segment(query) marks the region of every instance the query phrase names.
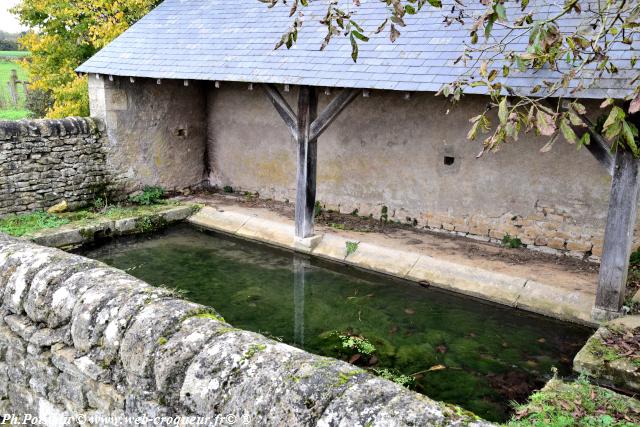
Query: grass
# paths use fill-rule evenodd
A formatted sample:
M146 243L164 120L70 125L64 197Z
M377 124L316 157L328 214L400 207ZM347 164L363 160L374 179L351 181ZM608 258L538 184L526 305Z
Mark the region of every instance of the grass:
M164 210L173 203L169 202L161 204L146 206L116 206L107 208L101 211L81 210L72 212L56 214L50 214L42 211L25 214L11 215L0 220L0 231L15 237L20 237L33 234L42 230L56 228L67 224L76 225L85 225L103 220L116 220L125 218L152 215Z
M4 109L0 111L0 120L18 120L29 117L31 113L28 109Z
M2 232L16 237L20 237L38 230L58 227L69 223L70 220L62 217L44 212L36 212L32 213L16 215L12 215L0 220L0 232Z
M583 377L574 382L570 383L554 379L543 389L533 394L530 398L528 403L516 406L516 413L512 419L507 425L510 427L541 426L567 427L572 426L605 426L628 427L640 425L640 401L616 393L607 389L592 385Z
M26 57L30 55L30 53L25 51L0 51L0 58L22 58Z
M30 113L25 107L25 93L22 85L18 85L18 105L13 105L7 85L10 79L11 74L11 70L16 69L19 80L28 80L28 75L22 66L12 58L18 59L23 52L14 52L0 51L0 120L16 120L29 117ZM8 53L11 55L6 55Z

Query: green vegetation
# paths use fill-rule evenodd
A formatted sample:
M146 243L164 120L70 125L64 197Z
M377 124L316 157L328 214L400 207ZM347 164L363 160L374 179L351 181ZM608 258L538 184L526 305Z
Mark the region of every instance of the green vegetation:
M409 387L413 385L415 381L414 377L406 375L401 374L397 371L384 368L375 368L371 371L379 376L383 378L394 382L405 387Z
M115 2L111 0L96 0L77 2L66 0L21 0L12 11L17 15L22 24L30 29L19 40L20 45L31 52L31 58L27 65L32 81L32 89L41 91L50 96L52 101L46 110L47 117L58 118L69 116L87 116L89 112L87 77L75 74L74 69L123 32L132 24L137 21L156 5L160 0L124 0Z
M29 56L29 52L23 51L0 51L0 59L9 58L15 59L16 58L24 58Z
M322 214L323 210L321 203L318 201L316 201L314 205L314 218L319 216Z
M234 191L233 187L227 185L223 187L223 192L228 193L233 193Z
M168 341L166 337L160 337L158 340L158 344L161 346L165 345Z
M640 249L636 249L630 256L630 268L640 268Z
M350 335L341 334L337 332L334 333L339 339L343 348L365 355L372 355L376 350L376 348L370 341L363 337Z
M356 252L359 246L359 242L348 241L345 243L346 247L346 255L348 256Z
M243 358L246 360L250 359L257 354L257 353L266 349L266 345L262 344L252 344L246 352L244 353Z
M599 339L593 337L588 344L589 348L588 348L591 353L606 362L611 362L622 358L623 356L619 354L612 348L608 346Z
M383 206L381 209L381 216L380 218L381 222L386 223L388 222L388 208L387 206Z
M32 114L25 106L26 98L23 85L18 85L17 91L18 99L18 104L14 105L12 101L7 83L9 82L12 70L16 69L19 80L28 80L27 74L21 64L10 58L19 58L20 54L24 54L24 52L8 52L4 51L0 53L0 120L16 120L28 117Z
M0 232L2 232L17 237L32 233L43 229L54 228L72 222L67 218L62 217L58 215L51 214L44 212L33 212L35 213L12 215L8 216L0 220Z
M513 237L506 233L502 240L502 244L504 247L511 248L519 248L523 246L523 244L521 240L517 237Z
M573 426L605 426L628 427L640 425L640 402L636 400L597 386L591 385L585 378L580 378L576 382L568 383L555 379L551 380L545 388L533 394L530 398L528 403L516 406L516 413L507 425L511 427L538 426L568 427Z
M215 313L211 312L203 312L190 317L215 320L221 322L225 322L225 319L221 316Z
M142 217L149 218L153 222L153 216L166 209L167 204L160 205L130 206L114 206L98 212L90 210L82 210L71 212L55 214L50 214L42 211L25 214L10 215L0 220L0 231L13 236L18 237L32 234L45 229L49 229L59 227L66 224L79 225L85 225L107 219L112 220L116 220L131 217Z
M129 198L131 202L140 205L144 205L146 206L160 203L165 196L165 190L160 187L150 186L146 186L140 194L133 195Z

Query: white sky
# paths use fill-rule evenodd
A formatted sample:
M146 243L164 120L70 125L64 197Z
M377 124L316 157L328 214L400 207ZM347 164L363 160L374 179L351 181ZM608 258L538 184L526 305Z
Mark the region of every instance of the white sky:
M20 25L18 21L15 16L9 13L8 10L20 2L20 0L0 0L0 30L8 32L13 33L19 32L26 29Z

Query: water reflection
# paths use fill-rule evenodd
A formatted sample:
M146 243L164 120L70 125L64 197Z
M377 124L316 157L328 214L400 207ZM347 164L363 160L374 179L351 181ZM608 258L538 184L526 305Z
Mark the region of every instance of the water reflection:
M294 344L302 348L304 345L304 311L305 289L305 277L306 271L310 266L309 258L294 253L293 261L293 284L294 290L293 294L294 302Z

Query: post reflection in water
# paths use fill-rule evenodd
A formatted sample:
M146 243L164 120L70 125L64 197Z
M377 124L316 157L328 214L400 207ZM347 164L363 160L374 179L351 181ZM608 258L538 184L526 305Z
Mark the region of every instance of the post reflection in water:
M305 275L306 271L310 266L309 259L298 254L294 254L293 261L293 273L294 279L293 283L294 311L294 344L300 347L304 347L304 308L305 286Z

